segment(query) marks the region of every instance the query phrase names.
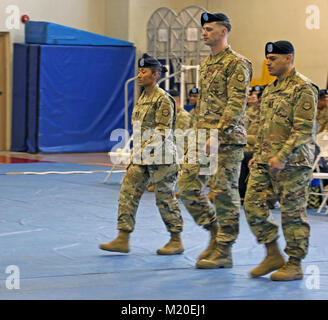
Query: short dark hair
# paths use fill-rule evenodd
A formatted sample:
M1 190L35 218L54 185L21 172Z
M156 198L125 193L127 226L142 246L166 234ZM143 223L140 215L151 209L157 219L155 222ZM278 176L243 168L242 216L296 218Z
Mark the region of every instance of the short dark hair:
M231 30L231 26L230 22L222 21L216 21L216 22L218 25L222 25L227 28L228 32L229 34Z

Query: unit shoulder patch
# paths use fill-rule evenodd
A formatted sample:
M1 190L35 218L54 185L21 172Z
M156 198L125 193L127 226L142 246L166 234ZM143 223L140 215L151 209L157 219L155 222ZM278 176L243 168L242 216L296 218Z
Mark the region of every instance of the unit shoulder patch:
M244 81L245 77L244 74L240 73L237 75L237 80L240 82Z

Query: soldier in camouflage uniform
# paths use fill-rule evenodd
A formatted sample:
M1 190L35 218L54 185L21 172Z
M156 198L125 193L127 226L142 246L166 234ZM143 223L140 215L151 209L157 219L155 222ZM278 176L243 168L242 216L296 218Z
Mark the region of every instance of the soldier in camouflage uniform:
M177 110L176 123L176 138L180 133L184 134L184 143L183 146L177 143L178 154L182 159L183 160L184 155L187 151L188 143L188 138L186 134L187 130L192 128L192 125L193 119L192 115L181 106L180 101L180 94L178 91L174 90L169 90L168 93L174 98ZM178 149L180 148L181 150Z
M189 94L189 104L195 107L189 111L192 116L194 116L195 108L196 104L197 105L199 98L199 92L198 88L194 87L190 89Z
M197 268L209 268L232 267L231 247L238 235L239 229L239 222L240 200L238 189L238 181L243 153L243 148L246 143L246 132L243 124L243 120L247 99L252 70L250 61L233 51L229 45L227 40L231 27L229 19L225 14L221 13L212 14L204 12L201 17L204 41L211 49L211 55L203 60L200 67L200 100L195 110L194 130L205 129L208 137L205 149L209 150L209 145L213 142L219 147L217 169L215 174L214 199L214 207L204 193L209 177L200 173L201 164L184 164L182 172L178 180L178 185L181 200L197 224L210 231L211 236L208 248L202 252L196 265ZM210 136L210 129L217 129L218 136Z
M169 90L168 93L174 98L176 105L177 110L176 125L176 129L175 133L176 141L177 152L179 160L183 161L188 149L188 130L192 129L193 120L193 116L181 106L180 99L180 93L175 90ZM175 197L179 198L180 196L179 192L177 192ZM180 170L182 166L181 164ZM181 135L181 140L180 138Z
M271 75L277 76L276 80L265 88L262 97L260 112L260 128L255 147L254 156L249 164L251 169L246 194L244 206L248 223L258 242L266 246L267 255L260 265L250 271L251 277L258 277L276 270L271 276L271 280L284 281L302 279L301 259L307 255L310 229L306 216L306 210L309 185L311 180L314 155L314 138L316 109L318 90L307 78L297 72L293 66L294 54L294 49L291 43L287 41L268 42L265 48L268 70ZM290 257L286 264L277 246L278 226L271 215L268 208L267 199L271 193L275 193L278 197L281 206L282 226L286 242L285 252Z
M248 176L249 174L248 162L253 157L253 151L259 125L260 102L260 98L263 91L262 86L255 86L250 89L248 99L244 121L246 132L247 130L247 143L244 149L244 158L241 165L241 171L239 179L239 191L242 203L243 203L246 190Z
M260 107L260 100L265 86L255 86L250 89L248 99L244 121L246 132L247 130L247 143L244 149L244 152L252 152L254 144L255 138L257 132Z
M178 165L175 158L176 151L174 140L174 134L176 111L174 100L156 84L160 72L162 67L158 60L144 53L142 58L138 60L138 83L145 88L133 110L132 118L133 128L133 155L122 183L119 200L118 217L118 226L119 234L117 238L109 243L99 245L102 250L121 252L129 252L129 235L134 230L136 214L140 199L150 180L154 186L157 206L167 229L171 234L171 240L162 248L157 250L158 254L168 255L173 254L179 254L184 251L180 236L182 230L183 222L178 202L174 194L178 170ZM168 164L164 157L170 155ZM148 131L150 133L149 138L144 138ZM157 136L151 134L155 132Z

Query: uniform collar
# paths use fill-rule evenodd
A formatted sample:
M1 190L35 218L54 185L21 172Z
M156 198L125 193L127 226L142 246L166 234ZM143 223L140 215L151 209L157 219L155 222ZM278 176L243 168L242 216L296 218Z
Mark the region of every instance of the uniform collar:
M153 97L156 91L157 91L159 87L160 86L156 83L153 89L149 95L147 96L149 97ZM142 97L146 97L146 91L145 89L142 93Z
M215 64L219 62L223 57L227 55L227 53L231 52L231 48L229 44L227 47L215 55L211 55L209 56L209 60L207 64Z
M273 90L271 91L279 91L283 90L287 87L289 83L296 74L297 73L295 67L290 71L290 72L284 79L280 80L276 79L273 83Z

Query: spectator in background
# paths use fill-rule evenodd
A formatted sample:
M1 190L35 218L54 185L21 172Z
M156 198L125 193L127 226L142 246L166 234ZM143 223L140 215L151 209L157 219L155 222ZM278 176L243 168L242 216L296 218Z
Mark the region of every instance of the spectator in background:
M195 110L197 103L198 105L199 97L199 92L198 88L194 87L195 88L190 89L189 94L189 104L194 107L189 111L192 116L194 115Z
M317 126L318 126L317 130L317 134L323 132L328 132L328 90L326 89L322 89L324 90L320 90L319 95L318 103L316 121L317 119Z
M259 127L259 120L260 110L261 96L265 87L266 86L255 86L250 88L246 110L244 122L247 133L247 143L244 149L244 158L242 162L241 168L241 172L239 180L239 191L241 199L243 205L244 198L246 191L247 184L247 180L249 173L248 162L253 156L254 151L254 147L256 140L257 134Z

